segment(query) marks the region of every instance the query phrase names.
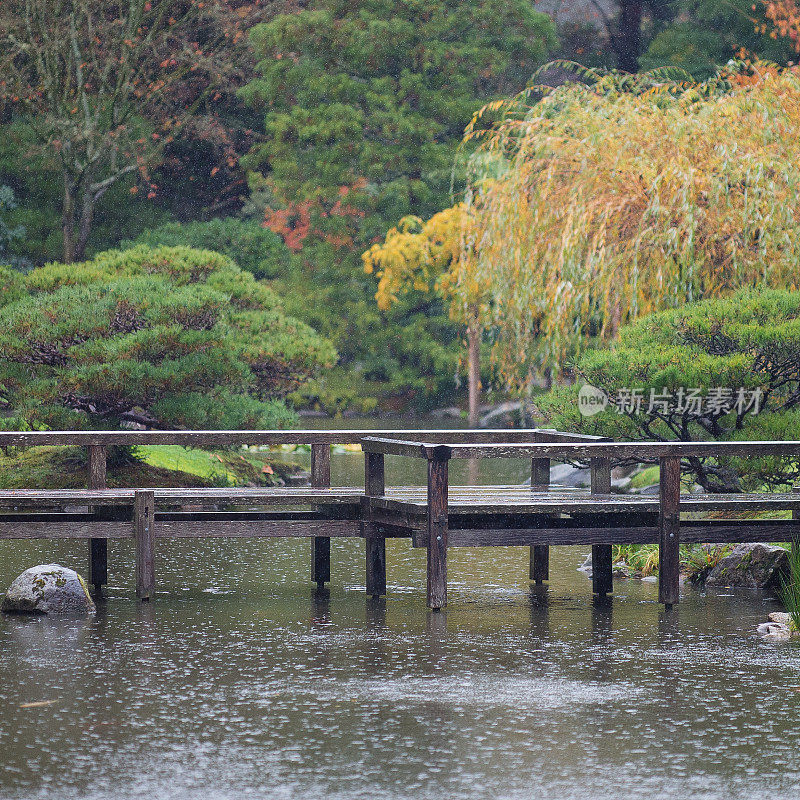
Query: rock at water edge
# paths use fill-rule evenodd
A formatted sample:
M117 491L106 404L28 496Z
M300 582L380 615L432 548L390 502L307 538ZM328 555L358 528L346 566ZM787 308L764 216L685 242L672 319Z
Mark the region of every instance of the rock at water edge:
M96 610L85 582L75 571L57 564L35 566L25 571L14 580L6 593L2 603L2 611L8 612L52 614L67 613L78 613L91 614Z
M708 574L705 585L756 588L765 588L779 585L781 575L788 576L789 568L789 555L787 550L781 547L761 543L739 544L731 553L721 559Z

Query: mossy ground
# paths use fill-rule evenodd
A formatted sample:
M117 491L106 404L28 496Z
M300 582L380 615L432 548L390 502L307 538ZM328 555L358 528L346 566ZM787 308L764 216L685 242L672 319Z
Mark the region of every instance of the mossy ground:
M107 482L108 488L143 487L192 487L266 485L281 484L298 471L294 466L272 461L269 452L244 450L228 451L211 451L175 446L153 446L136 447L132 459L109 459ZM85 451L81 448L38 447L23 449L14 448L4 452L0 451L0 489L48 488L53 489L78 489L87 487L87 463Z
M653 485L658 484L659 480L659 468L657 465L649 466L634 474L631 478L631 488L640 489Z

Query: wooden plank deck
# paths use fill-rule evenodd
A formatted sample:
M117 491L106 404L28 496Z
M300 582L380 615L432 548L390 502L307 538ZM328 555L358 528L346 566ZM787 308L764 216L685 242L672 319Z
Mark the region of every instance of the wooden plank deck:
M524 486L451 486L448 490L447 515L556 514L580 514L659 513L659 497L650 495L593 494L588 490L554 486L546 491L534 491ZM362 488L265 487L261 488L153 488L156 509L193 505L262 507L327 506L359 507L365 495ZM0 509L6 511L84 506L133 506L136 489L106 489L99 490L0 490ZM680 495L680 512L703 513L715 512L748 513L800 511L800 493L765 493L715 494L698 493ZM427 514L427 488L415 487L386 487L383 494L368 498L372 509L414 516Z
M614 514L626 512L658 513L660 501L658 496L591 493L587 490L561 488L554 486L548 491L532 491L526 487L449 487L448 515L475 514L530 514L575 513ZM737 512L800 511L800 493L700 494L680 495L680 511L697 513L720 512ZM387 490L384 496L370 499L375 508L412 514L425 513L427 504L425 488L404 487Z

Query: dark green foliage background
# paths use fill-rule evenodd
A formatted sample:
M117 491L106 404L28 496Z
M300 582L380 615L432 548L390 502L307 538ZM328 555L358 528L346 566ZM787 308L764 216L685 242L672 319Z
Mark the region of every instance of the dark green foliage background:
M306 322L335 343L341 358L338 366L305 383L290 396L294 402L332 411L415 408L419 410L460 401L463 391L463 333L432 294L411 293L385 314L376 308L374 278L363 273L360 254L408 213L428 217L459 198L465 151L459 149L464 127L476 110L494 98L512 94L527 85L536 69L555 54L600 66L615 67L615 54L591 17L563 17L559 28L529 0L314 0L250 30L258 65L236 103L225 99L225 128L206 139L178 139L153 175L132 177L111 189L98 205L88 250L91 255L119 245L182 245L222 252L256 277L270 280L272 289L284 298L286 312ZM662 0L644 6L642 69L675 64L703 78L744 47L756 56L785 63L794 57L789 43L756 29L763 21L763 7L747 1ZM0 109L0 185L11 187L17 206L2 210L2 222L10 229L24 228L24 235L5 241L3 260L24 269L61 258L61 178L56 154L43 155L30 122L6 105ZM279 236L263 227L265 206L269 213L288 214L282 234L291 242L304 222L298 209L306 209L308 226L299 251L291 253ZM214 169L227 136L231 146L256 141L246 158ZM491 372L484 368L483 386L491 385ZM148 200L148 181L159 187Z
M310 10L280 17L251 31L259 57L258 77L240 92L249 105L263 111L266 138L249 153L245 165L260 172L273 209L308 203L311 229L296 257L298 279L280 285L290 309L335 342L350 380L331 378L313 400L334 408L347 400L338 384L359 382L362 393L423 407L447 402L455 395L463 348L461 330L450 322L440 302L431 295L411 295L386 315L375 308L375 280L363 272L360 254L406 214L428 216L450 204L453 172L462 132L474 112L490 99L523 88L556 41L552 21L524 0L490 0L480 3L409 0L323 0Z

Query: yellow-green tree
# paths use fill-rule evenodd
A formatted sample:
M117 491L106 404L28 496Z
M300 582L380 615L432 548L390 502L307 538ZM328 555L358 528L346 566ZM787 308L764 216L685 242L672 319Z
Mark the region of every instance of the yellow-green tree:
M531 105L528 93L508 102L502 121L484 134L478 155L484 162L502 159L507 166L489 181L479 174L471 195L467 232L460 233L461 253L451 259L447 280L454 308L468 307L468 294L461 291L478 277L485 293L479 308L481 328L492 328L498 372L521 389L533 371L562 370L588 338L613 338L620 326L642 314L750 286L797 287L800 272L800 71L755 64L697 86L660 73L641 76L582 74L583 82L556 88Z
M378 279L376 299L380 308L385 311L404 294L414 290L438 292L449 306L451 319L464 325L467 341L468 417L471 427L478 425L480 386L481 306L484 289L461 263L469 259L470 246L467 237L467 208L465 204L459 204L436 214L426 221L414 216L403 217L397 226L389 230L383 242L374 245L362 256L367 273L374 273Z

